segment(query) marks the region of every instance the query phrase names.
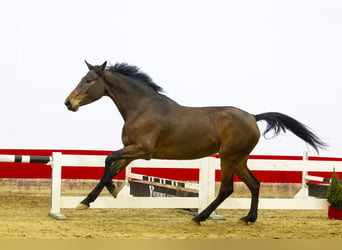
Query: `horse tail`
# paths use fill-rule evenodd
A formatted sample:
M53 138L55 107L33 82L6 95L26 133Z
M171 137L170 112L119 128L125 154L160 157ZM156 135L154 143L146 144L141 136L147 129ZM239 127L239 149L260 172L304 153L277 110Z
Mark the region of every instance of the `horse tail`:
M277 112L269 112L256 115L255 116L256 121L263 120L267 122L267 127L263 134L264 135L271 130L275 130L275 135L278 135L281 131L286 132L286 129L289 130L297 136L306 142L315 149L317 153L319 152L318 148L323 149L327 148L327 144L325 143L317 136L305 125L291 117Z

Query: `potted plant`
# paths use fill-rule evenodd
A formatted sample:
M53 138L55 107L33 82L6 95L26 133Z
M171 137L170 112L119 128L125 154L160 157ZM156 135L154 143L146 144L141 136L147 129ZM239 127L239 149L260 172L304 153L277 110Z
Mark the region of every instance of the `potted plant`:
M331 182L328 188L327 193L327 200L330 205L328 208L328 217L331 219L342 219L342 185L341 185L337 174L334 169L334 171L331 178Z

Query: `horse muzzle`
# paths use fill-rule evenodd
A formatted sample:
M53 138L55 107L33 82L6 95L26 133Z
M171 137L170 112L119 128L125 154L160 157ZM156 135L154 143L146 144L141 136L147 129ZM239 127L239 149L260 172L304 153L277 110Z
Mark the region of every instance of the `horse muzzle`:
M75 112L78 110L78 106L73 105L70 101L66 100L65 103L65 104L68 109L69 110Z

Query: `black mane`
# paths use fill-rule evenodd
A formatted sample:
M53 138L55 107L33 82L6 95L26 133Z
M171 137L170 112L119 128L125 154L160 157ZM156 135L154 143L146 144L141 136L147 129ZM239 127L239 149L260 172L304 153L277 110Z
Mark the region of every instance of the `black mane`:
M136 66L130 65L126 63L116 63L115 65L111 65L106 69L113 73L118 73L141 80L141 82L152 88L152 89L157 92L161 92L164 90L160 86L153 82L152 78L148 75L140 70L140 68Z

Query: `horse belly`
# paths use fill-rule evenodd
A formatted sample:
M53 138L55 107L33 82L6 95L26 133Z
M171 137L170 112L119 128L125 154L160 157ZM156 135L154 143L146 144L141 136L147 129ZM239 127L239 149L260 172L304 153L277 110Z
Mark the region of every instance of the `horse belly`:
M200 138L188 140L187 141L181 140L177 141L171 140L167 140L158 144L153 153L153 158L160 159L179 159L177 160L186 159L195 159L204 157L212 155L218 152L219 148L219 143L211 141L204 140Z

